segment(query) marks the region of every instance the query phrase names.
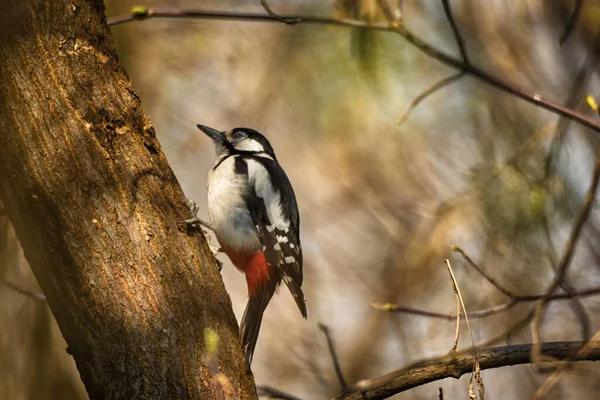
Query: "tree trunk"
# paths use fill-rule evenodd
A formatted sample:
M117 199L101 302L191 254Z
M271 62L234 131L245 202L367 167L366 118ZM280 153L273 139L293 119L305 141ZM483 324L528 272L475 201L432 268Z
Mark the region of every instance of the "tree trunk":
M44 292L74 358L90 398L167 399L256 398L252 375L245 365L238 338L238 328L227 293L202 235L189 235L177 222L189 217L182 203L184 196L126 74L118 62L113 40L105 22L102 0L2 0L0 10L0 196L30 264ZM205 345L206 328L211 328L219 339L218 349Z

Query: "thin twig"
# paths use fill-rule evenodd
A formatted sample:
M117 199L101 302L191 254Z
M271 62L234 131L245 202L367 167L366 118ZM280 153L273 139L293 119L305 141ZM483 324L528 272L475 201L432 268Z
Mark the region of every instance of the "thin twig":
M553 293L560 285L566 275L569 266L573 257L577 242L581 234L584 225L588 218L594 203L600 177L600 150L596 155L596 159L591 181L590 186L586 194L585 200L573 225L568 239L565 245L565 249L561 259L558 265L556 277L546 292L544 297L541 298L536 305L534 317L532 323L532 333L534 340L534 345L532 357L535 361L541 354L539 347L541 340L541 324L545 307Z
M581 325L582 335L581 340L586 341L590 340L590 320L585 308L578 297L572 297L570 304L573 312L579 320ZM543 215L542 222L547 243L548 243L548 255L551 264L555 272L556 272L559 257L553 242L550 229L550 225L548 220L547 215ZM565 277L561 283L560 287L567 293L574 291L574 289Z
M407 307L391 304L382 304L374 302L370 305L377 310L416 315L452 321L457 319L457 314L432 312L415 308ZM483 318L503 312L513 307L518 302L512 301L508 303L482 310L472 312L468 313L471 319L476 319ZM597 293L595 294L600 294L600 287L596 289ZM464 314L459 317L464 320Z
M515 84L506 81L470 64L466 64L462 60L437 49L426 42L418 36L408 30L402 25L372 23L358 20L339 19L324 17L302 16L280 16L285 19L297 19L298 23L342 26L347 27L369 29L380 31L394 32L400 35L419 50L441 62L464 72L495 88L515 96L537 106L572 120L595 131L600 133L600 122L574 110L544 99L538 94ZM109 18L107 23L112 26L132 21L154 18L187 18L255 22L280 22L269 15L250 13L205 11L174 9L154 9L150 8L144 13L131 13L126 15Z
M272 399L291 400L302 400L297 397L277 389L267 385L257 385L256 387L258 396L267 396Z
M272 10L266 0L260 0L260 2L262 6L268 14L270 16L281 22L282 22L288 25L292 25L297 23L301 21L299 18L284 18L280 16L273 11Z
M446 313L441 313L424 310L387 303L383 304L374 302L371 305L377 310L408 314L447 320L452 321L456 320L456 314ZM534 302L542 299L546 295L528 295L524 296L518 296L513 300L504 304L486 309L469 312L470 319L483 318L500 313L512 308L517 304L523 302ZM582 290L556 294L548 297L548 301L558 301L569 300L573 298L582 298L592 296L600 295L600 286Z
M443 6L444 12L453 32L455 38L460 51L461 56L465 64L470 64L464 41L452 14L452 12L450 7L449 0L441 0Z
M445 263L451 279L453 290L458 299L463 312L465 316L465 319L472 344L472 348L475 358L474 368L470 378L469 389L471 392L474 377L478 386L478 390L480 394L480 399L483 400L484 386L480 374L480 367L478 353L476 347L465 304L450 262L448 259L445 259ZM460 318L457 318L457 322L460 323ZM457 336L456 344L458 344L458 334ZM461 312L456 312L458 316Z
M446 258L445 263L451 278L453 290L458 298L460 305L465 316L465 319L470 336L474 353L477 357L477 352L475 348L475 342L472 333L469 320L467 310L466 312L466 307L459 288L451 266L450 261Z
M443 400L444 398L443 391L442 387L439 387L438 390L438 396L439 400Z
M536 400L542 397L563 375L567 368L571 367L574 359L579 359L586 356L591 350L595 344L597 344L600 339L600 330L592 337L593 338L584 345L576 354L574 358L568 357L572 359L563 364L552 373L545 382L536 392L532 397L531 400Z
M402 113L399 117L395 123L399 125L404 123L408 118L412 112L415 107L421 102L434 93L444 87L456 81L464 76L466 73L461 71L449 77L443 79L437 82L417 96L414 100L410 102Z
M583 4L583 0L576 0L575 7L567 23L563 32L560 36L559 41L560 46L562 46L574 30L575 27L580 15Z
M324 334L326 338L333 365L339 382L341 387L341 391L344 392L349 388L343 376L333 341L333 340L328 327L324 323L318 322L318 327Z
M510 298L514 299L518 297L498 283L492 278L483 271L483 269L478 266L478 264L473 261L463 249L457 246L451 245L451 250L460 254L469 264L472 267L483 277L501 292Z
M398 17L398 15L394 15L388 2L388 0L377 0L378 4L380 8L383 12L389 23L394 26L398 26L401 22L401 21Z
M46 297L41 293L25 289L15 284L8 281L0 281L0 283L12 290L35 300L43 303L47 303Z
M460 300L458 295L457 294L456 286L454 280L452 280L452 284L456 299L456 304L457 308L456 315L456 323L455 338L450 352L451 354L456 352L458 346L460 330L460 326L461 314L460 315L461 305ZM465 316L466 319L466 313L464 316Z
M451 377L458 379L463 375L472 372L477 359L473 354L466 353L458 356L448 356L417 362L382 376L373 379L361 381L351 387L346 393L341 393L333 399L335 400L383 399L427 383ZM513 345L479 350L479 362L481 370L530 363L531 344ZM586 342L551 342L542 344L542 351L558 359L563 359L570 356L585 346ZM589 342L586 354L580 354L575 359L579 361L584 360L600 360L600 342Z

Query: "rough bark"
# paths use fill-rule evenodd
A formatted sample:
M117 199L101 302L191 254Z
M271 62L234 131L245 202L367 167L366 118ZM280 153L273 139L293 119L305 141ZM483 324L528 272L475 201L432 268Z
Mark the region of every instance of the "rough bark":
M127 75L118 62L115 47L106 24L102 0L3 0L0 9L0 195L29 262L47 298L91 399L140 398L167 399L256 398L252 376L246 367L239 344L237 323L218 271L202 236L189 234L177 223L187 217L183 193L158 143L149 119L145 116ZM220 337L218 361L205 351L204 330L211 327Z

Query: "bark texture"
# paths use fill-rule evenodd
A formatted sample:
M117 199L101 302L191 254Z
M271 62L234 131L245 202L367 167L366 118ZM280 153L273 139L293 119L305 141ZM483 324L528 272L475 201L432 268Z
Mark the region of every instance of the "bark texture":
M29 262L43 290L78 367L83 382L91 399L141 398L166 399L256 398L252 374L247 370L239 344L237 324L220 275L201 235L190 235L177 223L187 217L183 193L158 143L149 119L145 116L127 75L118 62L115 47L106 24L102 0L3 0L0 9L0 195ZM206 328L212 328L219 337L218 356L206 350L204 338Z

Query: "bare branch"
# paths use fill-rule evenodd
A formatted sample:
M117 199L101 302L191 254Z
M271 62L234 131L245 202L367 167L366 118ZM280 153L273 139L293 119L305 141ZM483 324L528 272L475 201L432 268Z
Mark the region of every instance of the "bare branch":
M344 392L349 388L342 374L340 365L332 338L328 327L324 323L318 322L318 327L324 334L326 338L328 346L332 360L336 375L341 386L341 391Z
M384 399L393 395L427 383L451 377L458 379L464 374L471 373L477 360L471 353L457 356L449 356L415 363L398 370L376 378L359 382L350 388L348 392L339 394L334 400ZM530 363L531 344L522 344L486 349L479 352L479 362L481 370ZM586 345L586 353L578 354L574 359L579 361L586 360L591 361L600 360L600 340L587 343L583 342L554 342L542 344L542 352L558 359L564 359L573 355Z
M573 362L571 359L570 361L563 363L546 381L536 392L532 397L531 400L537 400L547 392L560 378L564 373L566 369L572 366ZM587 344L579 350L575 356L575 358L579 358L583 357L589 353L594 344L598 343L600 339L600 331L598 331Z
M460 307L462 308L470 337L472 346L472 350L476 359L469 383L469 392L472 392L474 377L477 384L480 395L480 399L483 400L484 396L483 394L485 390L482 379L480 375L480 369L479 358L468 315L464 301L451 265L449 260L446 258L445 263L450 275L453 290L458 300ZM460 321L460 312L457 312L457 325ZM458 329L455 343L458 344ZM451 354L455 354L456 347L454 347Z
M514 295L512 292L505 288L488 275L469 257L463 249L457 246L451 246L451 250L458 253L483 277L501 292L513 300L519 296Z
M465 74L464 72L460 72L448 77L443 79L437 82L417 96L411 103L410 102L395 123L399 125L404 124L412 112L415 107L421 102L434 93L444 87L456 81L464 76Z
M452 321L456 319L456 314L435 312L408 307L401 306L389 303L383 304L374 302L370 305L376 309L383 311L408 314L447 320ZM514 300L504 304L486 309L469 312L470 319L488 317L510 309L520 302L534 302L542 299L546 295L528 295L524 296L516 296ZM575 298L582 298L592 296L600 295L600 286L582 290L556 294L548 297L548 301L556 301L569 300Z
M469 64L432 46L419 37L408 30L401 24L380 24L356 20L306 16L280 16L285 19L296 19L298 23L308 24L331 25L367 29L397 33L422 52L449 66L463 71L489 85L556 114L570 119L597 132L600 132L600 122L574 110L543 98L538 94L502 79L479 68ZM206 11L174 9L155 9L151 8L137 13L133 12L127 15L108 18L108 24L112 26L136 20L144 20L152 18L188 18L256 22L279 22L279 20L268 15L250 13Z
M562 46L574 30L575 27L580 15L583 4L583 0L576 0L575 7L572 14L567 23L564 30L559 39L559 44Z
M262 6L268 14L270 16L274 18L279 21L289 25L292 25L297 23L301 21L299 18L284 18L280 16L273 11L272 10L266 0L260 0L260 2Z
M31 298L37 301L44 303L46 303L46 297L41 293L25 289L15 284L8 281L0 281L1 284L9 288L14 291Z
M401 23L400 18L399 20L399 15L394 15L394 14L388 2L388 0L377 0L379 6L388 20L391 25L396 26L400 25Z
M534 340L534 345L532 357L535 361L541 353L539 348L541 341L541 325L543 317L543 312L554 291L558 288L566 275L569 266L573 257L576 245L582 231L584 225L588 218L594 203L600 177L600 150L596 155L596 161L589 189L586 194L585 200L573 225L561 259L558 265L556 277L550 286L547 290L545 295L540 299L536 305L534 316L532 323L532 332Z
M433 312L409 307L405 307L388 303L387 304L373 303L371 305L377 310L416 315L452 321L457 319L457 314L448 313L448 314ZM508 303L482 310L470 312L468 316L472 319L483 318L505 311L513 307L518 302L512 301ZM600 287L596 289L598 295L600 293ZM466 318L462 314L461 319Z
M452 14L450 7L449 0L441 0L443 6L444 12L447 18L452 30L458 46L464 63L466 64L470 64L464 41Z
M256 387L258 396L267 396L272 399L291 400L301 400L301 399L290 394L284 392L280 390L274 388L267 385L257 385Z

